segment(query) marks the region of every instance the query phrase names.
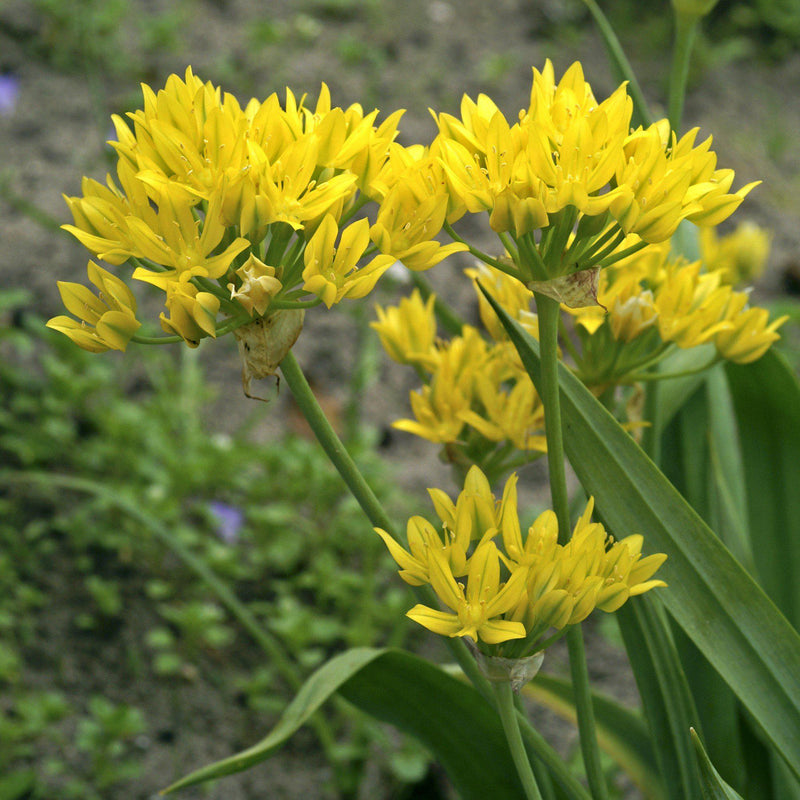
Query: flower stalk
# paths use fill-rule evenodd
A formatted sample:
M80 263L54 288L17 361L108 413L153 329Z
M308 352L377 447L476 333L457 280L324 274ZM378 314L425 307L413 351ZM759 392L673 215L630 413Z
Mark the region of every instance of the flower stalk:
M548 463L552 505L558 521L559 542L566 542L570 531L569 508L566 478L558 380L558 345L557 341L560 312L559 302L535 292L535 297L539 318L541 365L541 380L540 393L545 409L545 424L548 449ZM592 796L597 800L604 800L608 795L601 766L582 631L579 625L571 625L566 635L579 729L582 754Z
M527 800L543 800L529 760L519 728L511 683L508 680L492 684L498 710L503 728L515 766Z
M692 50L696 36L699 20L699 16L675 10L675 31L673 57L669 85L668 117L672 131L677 131L681 124L685 96Z
M389 532L393 531L394 527L380 502L361 473L320 406L299 364L290 350L280 364L281 372L288 385L299 408L323 449L372 524ZM474 659L463 642L458 639L449 639L448 647L466 676L485 699L491 701L492 691L487 680L481 673ZM418 587L423 602L435 603L435 597L430 587Z

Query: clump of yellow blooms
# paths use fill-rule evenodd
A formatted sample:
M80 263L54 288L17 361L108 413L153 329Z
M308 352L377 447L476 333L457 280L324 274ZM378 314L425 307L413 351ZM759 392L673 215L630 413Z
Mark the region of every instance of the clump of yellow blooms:
M98 258L121 271L119 278L90 261L89 276L100 295L74 283L59 283L64 303L76 319L60 315L48 323L89 350L124 349L131 340L153 342L179 338L190 345L256 323L269 330L284 311L285 349L299 334L304 308L364 297L396 259L412 270L423 270L468 247L451 227L466 213L487 212L491 227L500 234L507 255L489 263L526 284L578 307L595 304L596 271L648 245L668 239L683 219L711 227L730 215L754 184L731 193L733 171L717 168L710 138L698 144L696 129L677 139L664 120L646 129L630 129L631 102L624 85L598 103L577 62L557 82L551 62L534 71L529 103L511 125L489 97L463 98L460 117L434 113L439 132L429 147L395 143L400 110L377 125L377 110L366 114L358 104L335 108L324 84L313 108L287 90L283 103L276 94L241 105L235 97L187 72L170 77L160 92L143 85L143 108L124 117L115 116L117 171L103 183L85 178L80 196L66 198L75 224L63 226ZM417 404L429 419L422 424L437 442L458 436L470 413L475 381L459 365L465 347L469 360L482 359L501 384L521 386L501 348L485 349L472 334L459 345L432 348L417 367L442 373ZM695 299L686 306L686 292L712 292L719 318L700 332L687 323L679 345L715 330L717 344L739 359L758 357L775 330L736 293L719 303L721 287L710 288L709 280L682 272L680 282L688 287L675 300L673 316L697 311ZM129 280L154 286L164 294L163 339L143 336ZM633 294L633 278L624 278L618 293L627 299L630 320L614 323L627 336L650 312ZM504 393L480 401L508 419L516 404L536 414L528 389L512 399ZM528 439L531 428L527 421L504 437L518 444ZM666 330L668 297L659 297L659 330ZM440 399L460 393L465 397L445 412ZM444 229L456 239L447 245L436 240ZM252 343L259 337L241 330L236 337ZM373 220L363 215L369 201L375 202ZM486 322L496 341L498 323ZM266 358L277 364L284 349ZM746 317L746 330L735 327Z
M444 445L444 458L455 463L482 463L487 470L501 470L508 457L532 459L546 452L543 405L512 344L507 340L497 319L487 304L480 309L494 339L488 342L474 326L464 325L460 334L447 340L437 339L433 294L425 302L416 290L395 307L377 308L378 321L372 323L388 355L396 362L413 366L425 382L422 388L409 394L414 418L395 421L393 427ZM522 317L532 294L518 282L500 273L505 296ZM535 320L526 319L526 324L535 330Z
M325 85L313 109L287 90L285 104L276 95L241 106L234 96L202 81L188 68L183 79L173 74L160 92L143 85L144 107L124 119L115 115L117 165L116 179L108 176L106 184L84 178L81 196L66 198L75 223L64 227L108 265L131 265L130 279L153 285L164 292L166 313L161 314L161 328L195 347L202 337L212 337L274 311L322 302L329 307L345 297L363 297L396 258L388 254L374 254L365 266L356 266L371 247L369 220L354 215L376 190L371 186L383 168L401 111L376 126L377 110L365 115L360 106L333 108ZM90 350L124 349L139 328L133 294L116 289L109 294L110 274L90 264L90 278L101 290L101 299L92 300L74 284L60 284L65 303L81 322L60 316L49 323Z
M436 526L418 515L407 521L407 550L382 529L375 528L399 566L401 579L414 586L429 584L447 610L435 609L419 603L407 613L410 618L432 631L450 637L469 637L481 647L499 645L491 653L520 659L548 645L547 633L581 622L596 608L609 612L617 610L631 597L667 584L651 577L666 559L665 554L642 555L642 537L634 534L614 542L600 523L592 522L593 503L591 498L568 540L560 544L556 518L551 510L540 515L523 536L517 510L517 474L510 475L499 502L493 495L488 480L478 467L471 467L455 504L441 489L428 490L440 523Z
M715 228L700 228L700 241L703 261L707 271L722 271L722 281L735 286L758 278L764 270L770 248L770 234L752 222L745 222L738 225L734 231L725 235L719 235Z
M723 258L716 237L704 240L716 246L709 259L704 245L701 260L693 262L671 255L668 241L626 257L601 272L597 294L598 305L572 310L582 350L574 352L577 370L584 381L593 386L635 382L643 366L650 366L669 352L670 344L686 349L705 344L712 345L718 358L744 364L760 358L779 337L777 330L788 318L783 316L771 321L767 309L750 306L748 292L735 290L729 280L742 274L733 268L736 240L721 239L727 250Z
M542 71L534 70L529 106L519 112L519 119L511 125L489 97L481 94L476 101L464 96L460 119L447 114L434 115L440 131L431 148L443 166L454 212L488 213L491 229L512 239L511 262L505 269L526 283L548 281L606 265L619 256L618 245L628 236L631 248L669 239L684 219L704 226L717 224L732 213L755 183L731 193L733 170L717 168L710 137L698 144L696 128L678 139L665 119L648 127L631 130L632 103L624 85L602 102L597 101L577 61L557 83L549 60Z

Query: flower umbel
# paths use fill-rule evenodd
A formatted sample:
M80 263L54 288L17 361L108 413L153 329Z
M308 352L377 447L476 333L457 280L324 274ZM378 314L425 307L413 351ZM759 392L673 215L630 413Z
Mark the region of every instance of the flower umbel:
M450 637L470 637L486 654L524 658L548 645L550 631L560 631L585 619L596 608L609 612L616 610L631 597L667 584L651 577L667 557L661 553L642 557L643 538L637 534L615 541L599 523L592 523L593 500L589 501L567 544L559 545L556 518L551 510L540 514L523 537L517 510L516 473L507 480L500 502L491 493L487 479L478 467L473 466L467 474L464 489L454 503L438 489L430 490L441 526L440 530L418 516L408 522L408 552L381 528L376 530L401 568L400 576L411 585L430 584L446 611L418 604L407 615L431 631Z
M75 223L64 227L91 251L113 266L130 263L132 280L154 286L165 294L166 312L159 317L168 342L178 336L190 345L268 319L271 328L281 325L279 314L291 312L292 330L302 323L302 310L322 302L329 307L345 298L363 298L394 259L390 254L376 255L363 267L358 264L371 245L369 219L350 220L371 196L380 195L378 176L384 171L401 112L393 113L381 126L375 126L377 110L365 115L360 106L332 107L327 87L323 85L316 106L311 109L288 90L284 103L274 93L263 102L253 99L244 107L231 95L197 78L189 67L183 78L173 74L159 92L143 86L143 108L123 118L115 115L117 168L105 185L85 178L82 196L66 198ZM82 328L59 317L52 324L89 349L122 348L138 335L132 321L133 296L127 288L125 309L112 304L106 310L70 288L71 310L85 322ZM264 354L265 369L272 369L285 351Z

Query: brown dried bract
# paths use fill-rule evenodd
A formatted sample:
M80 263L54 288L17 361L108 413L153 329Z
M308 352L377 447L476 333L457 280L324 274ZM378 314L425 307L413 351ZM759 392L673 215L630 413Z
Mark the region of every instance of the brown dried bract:
M298 338L303 326L304 310L290 309L292 310L278 310L239 328L234 331L243 367L242 374L243 391L246 397L269 402L266 398L253 395L250 390L253 379L261 379L275 375L277 368Z

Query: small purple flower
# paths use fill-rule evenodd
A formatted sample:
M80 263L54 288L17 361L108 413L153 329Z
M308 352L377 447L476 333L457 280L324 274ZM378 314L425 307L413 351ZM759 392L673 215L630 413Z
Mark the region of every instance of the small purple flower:
M19 80L14 74L0 74L0 115L10 115L15 109L19 94Z
M211 501L209 504L209 509L217 522L217 528L216 533L222 540L228 544L234 544L238 541L239 535L244 519L243 512L237 508L220 501Z

